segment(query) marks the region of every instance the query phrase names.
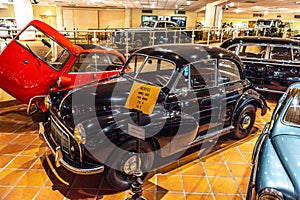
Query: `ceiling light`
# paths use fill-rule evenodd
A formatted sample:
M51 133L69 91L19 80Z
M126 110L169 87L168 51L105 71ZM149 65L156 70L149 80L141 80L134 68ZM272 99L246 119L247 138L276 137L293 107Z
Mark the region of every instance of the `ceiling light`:
M188 6L192 4L190 3L192 2L188 1L186 2Z
M299 0L298 2L295 3L299 5L300 3L300 2Z
M232 7L234 6L234 3L232 2L228 4L231 8Z
M243 11L242 9L238 8L234 10L234 12L239 13Z

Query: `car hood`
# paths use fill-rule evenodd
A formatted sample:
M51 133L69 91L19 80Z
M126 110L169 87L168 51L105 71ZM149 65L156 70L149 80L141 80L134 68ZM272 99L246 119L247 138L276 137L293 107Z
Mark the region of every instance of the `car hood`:
M296 135L278 135L272 138L272 140L273 146L280 160L291 180L295 188L297 194L300 194L300 150L299 146L300 142L300 136Z

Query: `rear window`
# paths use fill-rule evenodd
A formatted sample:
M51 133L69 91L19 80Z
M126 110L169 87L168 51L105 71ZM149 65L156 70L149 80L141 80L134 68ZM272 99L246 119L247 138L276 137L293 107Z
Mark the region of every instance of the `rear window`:
M47 64L56 70L60 70L63 66L69 57L70 55L69 51L46 34L41 31L34 26L30 26L20 34L15 40L30 52L31 54Z

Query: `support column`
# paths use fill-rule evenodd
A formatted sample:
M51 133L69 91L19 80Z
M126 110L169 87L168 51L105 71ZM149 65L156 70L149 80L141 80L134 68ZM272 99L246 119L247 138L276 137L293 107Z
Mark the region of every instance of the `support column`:
M17 29L21 29L25 27L28 23L34 19L33 12L32 4L31 4L30 0L14 0L14 12L17 24Z
M60 6L56 6L56 16L57 26L57 30L63 30L65 26L63 23L63 14L62 7Z
M126 8L125 11L125 27L127 28L128 27L132 27L132 9Z
M216 5L212 3L210 3L206 5L205 14L205 26L214 27L221 27L222 23L222 11L223 13L222 6L220 5Z

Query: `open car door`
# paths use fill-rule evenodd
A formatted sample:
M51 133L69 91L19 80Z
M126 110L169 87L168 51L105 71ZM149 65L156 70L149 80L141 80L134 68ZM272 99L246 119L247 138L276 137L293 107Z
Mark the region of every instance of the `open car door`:
M47 94L51 86L54 85L59 76L64 72L64 66L68 65L68 61L73 52L75 52L75 47L69 40L56 30L43 22L37 20L33 20L19 33L16 36L3 50L0 55L0 87L15 98L23 103L29 103L30 99L33 97Z

